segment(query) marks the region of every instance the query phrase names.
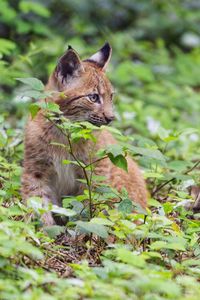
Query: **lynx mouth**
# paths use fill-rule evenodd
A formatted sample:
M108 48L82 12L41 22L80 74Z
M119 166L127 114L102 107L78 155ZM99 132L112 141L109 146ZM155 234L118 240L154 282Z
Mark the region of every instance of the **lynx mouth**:
M101 127L103 125L107 125L107 123L105 123L94 121L89 120L90 123L98 127Z
M107 122L107 121L97 117L90 117L88 121L92 124L98 127L101 127L103 125L107 125L111 122Z

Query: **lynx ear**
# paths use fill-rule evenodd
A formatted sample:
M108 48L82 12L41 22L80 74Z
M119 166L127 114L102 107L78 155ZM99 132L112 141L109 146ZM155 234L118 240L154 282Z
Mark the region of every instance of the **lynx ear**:
M65 79L67 80L70 77L75 77L79 75L84 69L80 59L78 55L75 51L71 46L68 46L68 49L64 55L59 59L58 64L56 68L56 72L58 76L61 76L62 80Z
M94 63L103 70L105 70L110 60L112 52L112 49L109 43L105 43L103 47L97 52L88 59L86 60Z

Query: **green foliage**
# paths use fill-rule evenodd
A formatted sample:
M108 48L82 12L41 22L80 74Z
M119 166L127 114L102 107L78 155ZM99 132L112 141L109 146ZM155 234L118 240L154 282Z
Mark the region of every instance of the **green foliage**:
M43 83L36 78L16 78L16 80L18 80L22 82L23 83L24 83L29 86L34 90L43 91L44 89L44 87Z
M200 113L199 80L200 58L199 4L197 0L171 1L95 1L68 1L10 1L2 0L0 12L0 31L2 35L0 39L0 164L0 299L6 300L105 299L162 300L166 299L195 300L200 299L200 253L199 238L200 226L199 215L185 209L184 205L193 202L187 188L194 184L199 184L200 127L199 118ZM45 110L49 119L56 118L59 114L63 124L58 128L69 134L72 142L76 142L82 138L96 141L92 131L98 128L86 123L71 123L63 118L58 106L50 102L37 102L39 98L47 98L52 95L44 91L44 85L58 58L70 43L84 59L106 40L113 46L113 57L107 73L116 89L115 105L117 120L109 130L115 135L119 142L119 146L110 146L98 152L99 159L108 156L113 163L122 169L127 170L127 155L131 156L139 163L148 182L149 196L149 208L145 211L131 202L125 189L120 193L103 183L104 178L93 176L91 182L88 177L81 180L88 186L83 195L63 199L63 208L54 206L42 207L40 198L30 198L27 206L21 203L20 188L20 181L23 151L23 129L28 113L34 118L40 109ZM50 210L64 219L68 226L52 226L43 230L37 219L30 223L30 217L34 212L39 216ZM65 160L64 164L76 164L88 172L92 172L92 164L87 166L75 159L73 161ZM62 242L58 239L66 230L69 240ZM78 240L84 236L82 243ZM95 190L91 185L95 182ZM115 205L111 199L116 199Z

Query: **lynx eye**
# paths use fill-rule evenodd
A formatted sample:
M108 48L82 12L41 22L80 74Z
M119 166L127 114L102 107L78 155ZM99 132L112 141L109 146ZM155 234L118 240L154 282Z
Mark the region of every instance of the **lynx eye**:
M95 93L93 94L89 94L88 97L90 101L95 102L99 102L100 104L100 98L99 94Z

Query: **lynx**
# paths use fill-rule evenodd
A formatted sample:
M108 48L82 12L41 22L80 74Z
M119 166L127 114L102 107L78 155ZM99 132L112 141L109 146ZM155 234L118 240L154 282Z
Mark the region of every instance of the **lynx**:
M58 104L65 117L72 121L87 121L97 126L108 125L114 118L112 98L113 98L113 87L104 73L110 59L112 50L107 42L100 50L88 59L81 61L77 53L70 46L66 52L60 59L46 86L46 90L56 91L57 93L53 101ZM24 163L22 179L22 196L25 202L29 197L38 196L42 198L44 206L50 203L60 206L62 205L62 197L68 195L78 195L82 193L85 185L76 179L83 178L81 168L73 164L63 165L62 161L65 159L71 160L70 154L63 147L59 147L51 144L54 142L68 144L65 136L61 134L57 127L45 118L42 110L37 113L35 118L29 120L25 132L25 148ZM119 191L125 187L131 199L145 208L147 204L147 192L144 180L136 163L128 156L128 172L117 167L107 158L95 164L95 174L105 176L110 185ZM91 141L84 140L73 145L73 150L77 158L85 163L88 163L88 153L91 146ZM97 133L97 137L96 150L100 149L117 142L109 131L105 130ZM55 219L49 211L43 215L42 221L45 226L50 226L55 224Z

